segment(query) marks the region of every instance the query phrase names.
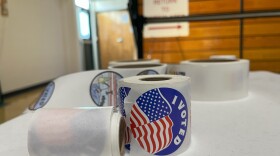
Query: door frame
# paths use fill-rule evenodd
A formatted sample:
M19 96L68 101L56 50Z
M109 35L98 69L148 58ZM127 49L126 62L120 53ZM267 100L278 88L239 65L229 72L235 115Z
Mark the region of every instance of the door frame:
M90 0L90 14L91 28L92 32L91 34L93 49L92 51L93 55L92 54L93 58L94 68L96 69L100 69L101 65L100 62L100 58L98 42L98 34L97 17L97 13L103 12L116 11L127 10L128 12L128 4L129 0L108 0L102 1L94 0ZM135 44L136 46L136 43Z

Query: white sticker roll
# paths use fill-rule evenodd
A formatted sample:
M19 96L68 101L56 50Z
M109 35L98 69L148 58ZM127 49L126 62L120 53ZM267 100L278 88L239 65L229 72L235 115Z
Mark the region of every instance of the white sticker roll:
M124 76L122 77L127 77L139 75L148 75L165 74L166 72L166 70L167 64L161 64L158 63L154 64L137 64L125 65L121 65L113 66L109 67L109 69L122 74Z
M123 78L131 76L142 75L164 74L166 71L166 64L144 64L140 65L120 66L116 67L109 70L99 70L89 71L71 74L57 78L47 86L41 96L30 108L32 110L36 110L43 107L46 108L61 108L82 107L105 106L119 106L118 87L118 81Z
M179 64L168 64L167 67L166 74L177 75L181 75L185 76L185 70L183 65Z
M190 79L184 76L174 75L147 75L145 76L136 76L123 79L119 81L121 101L120 109L123 116L125 116L127 125L130 131L130 155L136 156L161 155L170 155L174 156L186 151L190 143L191 133L191 112L190 87Z
M83 107L106 106L114 105L108 102L111 98L113 99L116 93L112 91L109 94L110 87L107 85L111 85L110 81L114 82L123 77L117 73L110 72L106 72L106 70L97 70L95 71L90 71L71 74L60 77L56 79L47 86L43 92L41 96L30 109L32 110L36 110L43 107L46 108L64 108Z
M237 57L234 55L213 55L209 57L209 59L213 59L218 60L216 59L220 60L218 59L229 60L237 60Z
M196 60L186 61L182 61L179 69L181 73L185 73L185 75L191 78L192 84L191 82L192 94L192 100L205 101L223 101L240 99L248 96L248 83L249 65L249 61L241 59L242 60L218 60Z
M120 156L124 155L124 138L125 122L119 113L113 113L113 107L106 107L108 108L76 109L41 109L35 112L33 119L28 132L28 150L30 156L76 156L80 155L87 156L101 156L105 155L116 156Z
M158 59L139 59L137 60L128 60L114 61L110 61L109 63L109 67L111 66L126 65L141 64L151 64L160 63L160 60Z

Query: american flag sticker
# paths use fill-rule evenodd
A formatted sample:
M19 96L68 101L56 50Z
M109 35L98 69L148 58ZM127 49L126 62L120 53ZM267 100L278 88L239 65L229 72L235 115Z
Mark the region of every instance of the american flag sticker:
M120 103L120 109L121 113L125 118L126 116L126 115L124 107L124 100L128 95L131 89L132 88L124 87L120 87L119 89Z
M170 88L156 88L146 92L139 97L138 98L133 106L132 106L130 118L130 129L133 137L144 150L151 154L158 155L166 155L170 154L174 152L180 147L184 140L187 133L188 121L188 110L186 101L183 95L178 91L174 89Z

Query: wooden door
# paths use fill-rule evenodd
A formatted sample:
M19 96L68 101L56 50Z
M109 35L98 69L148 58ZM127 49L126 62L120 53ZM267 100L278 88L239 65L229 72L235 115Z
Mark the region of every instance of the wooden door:
M112 12L107 12L97 13L98 37L99 35L99 51L100 55L101 67L103 69L108 67L108 65L109 61L116 60L130 60L136 58L137 56L136 48L135 43L132 26L131 24L129 15L127 11L110 11Z

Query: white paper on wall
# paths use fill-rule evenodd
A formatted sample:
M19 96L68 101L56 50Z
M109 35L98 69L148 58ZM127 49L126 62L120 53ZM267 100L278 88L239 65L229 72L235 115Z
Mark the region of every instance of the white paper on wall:
M148 24L144 26L144 38L154 38L171 37L185 37L189 35L189 23L187 22L181 22L177 23L162 23L152 24Z
M146 17L164 17L181 16L187 16L189 13L189 1L187 0L144 0L143 3L143 15Z

